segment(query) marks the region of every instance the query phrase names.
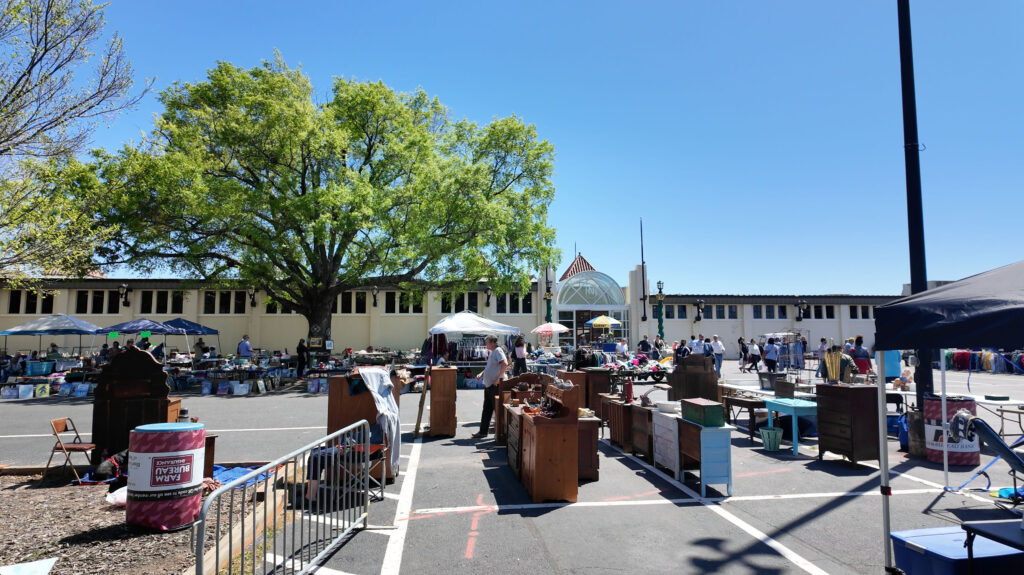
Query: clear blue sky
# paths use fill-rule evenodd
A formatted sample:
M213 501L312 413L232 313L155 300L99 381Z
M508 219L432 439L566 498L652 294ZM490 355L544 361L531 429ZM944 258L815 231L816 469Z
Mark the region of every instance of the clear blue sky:
M325 101L334 76L383 81L397 90L426 89L460 116L481 122L515 113L534 125L556 148L556 197L549 216L563 254L559 274L572 259L574 246L597 268L623 283L640 258L639 221L643 216L649 281L664 280L668 293L799 294L896 294L909 277L896 0L776 1L574 2L335 2L114 0L107 9L108 29L120 31L138 79L155 76L158 91L177 81L200 81L219 59L252 68L279 49L290 66L301 65ZM911 5L921 154L928 279L956 279L1021 259L1024 134L1024 1L913 0ZM152 98L96 134L94 145L113 148L149 130L160 105Z

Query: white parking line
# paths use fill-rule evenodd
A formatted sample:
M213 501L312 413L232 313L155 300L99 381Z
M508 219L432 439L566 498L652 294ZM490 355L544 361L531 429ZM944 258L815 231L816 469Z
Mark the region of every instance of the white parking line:
M283 566L287 569L297 571L302 567L301 563L293 560L289 560L280 556L272 554L266 554L266 562L276 566ZM353 575L342 571L322 566L314 566L308 573L323 575Z
M413 443L408 463L405 467L405 472L394 521L396 528L389 539L380 573L382 575L398 575L400 571L405 539L408 530L409 518L412 506L413 496L423 438L421 434Z

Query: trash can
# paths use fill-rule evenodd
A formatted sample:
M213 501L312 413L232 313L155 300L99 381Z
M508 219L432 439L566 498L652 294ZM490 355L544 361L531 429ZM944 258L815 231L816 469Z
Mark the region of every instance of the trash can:
M943 443L941 398L933 397L926 397L924 401L924 421L927 458L930 462L943 463ZM947 431L945 438L947 442L948 460L950 465L976 466L980 464L980 443L976 435L970 438L963 437L955 441ZM947 396L946 401L947 422L952 419L959 410L964 409L968 410L972 415L976 415L976 405L974 399L956 396Z
M783 433L783 429L778 427L766 427L759 428L763 443L763 448L767 451L779 451Z
M130 433L128 471L128 491L126 513L126 521L131 524L162 531L170 531L190 526L196 519L200 510L205 448L205 425L196 423L158 423L138 426Z

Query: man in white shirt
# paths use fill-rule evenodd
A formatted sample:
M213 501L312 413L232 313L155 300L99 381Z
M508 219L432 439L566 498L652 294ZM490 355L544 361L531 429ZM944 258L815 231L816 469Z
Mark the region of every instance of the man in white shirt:
M498 386L508 366L507 358L504 352L498 345L497 337L489 334L485 339L485 346L489 353L485 369L477 375L485 385L480 430L471 437L481 439L488 435L494 407L493 396L497 394Z
M625 343L625 339L621 339L616 341L616 354L628 354L628 349Z
M718 335L713 335L712 343L711 344L714 356L715 368L718 377L721 378L721 368L725 352L726 352L724 344L720 340Z
M695 336L691 335L691 338L688 344L691 353L694 353L700 351L703 343L703 339L698 340Z

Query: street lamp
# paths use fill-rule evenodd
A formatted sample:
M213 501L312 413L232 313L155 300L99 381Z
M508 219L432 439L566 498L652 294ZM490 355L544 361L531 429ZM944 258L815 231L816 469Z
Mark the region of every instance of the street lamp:
M250 307L256 307L256 299L255 297L256 293L256 289L251 286L247 289L247 293L249 297Z
M490 307L490 303L492 291L490 287L486 287L484 291L486 298L485 303L485 307Z
M805 309L807 305L806 301L801 299L796 302L797 311L797 315L795 319L797 321L801 321L804 319Z
M664 339L664 316L663 312L664 304L664 296L663 292L664 282L658 280L657 285L658 292L656 295L658 303L657 311L658 323L658 334L659 338Z
M127 294L133 290L123 283L118 287L118 292L122 299L122 306L127 308L130 304Z
M379 290L378 286L374 285L372 289L372 305L373 307L377 307L378 303L378 298L377 298L379 291Z
M551 323L552 321L552 303L553 295L551 286L553 279L551 276L549 267L547 265L544 270L545 288L544 298L546 302L546 322Z
M696 304L697 312L694 321L699 323L702 319L702 311L705 301L701 299L697 299Z

